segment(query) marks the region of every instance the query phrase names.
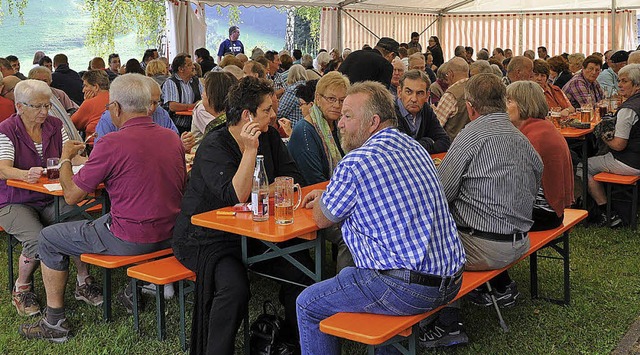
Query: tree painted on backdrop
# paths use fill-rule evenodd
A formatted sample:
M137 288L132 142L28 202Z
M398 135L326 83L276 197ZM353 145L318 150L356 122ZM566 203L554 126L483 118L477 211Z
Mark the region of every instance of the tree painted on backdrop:
M24 24L24 10L28 4L28 0L0 0L0 24L6 14L11 15L17 14L21 20L21 24Z
M135 31L137 42L151 48L156 46L160 37L164 32L166 16L165 2L156 1L97 0L85 0L83 9L91 14L91 23L87 32L85 44L98 56L106 57L115 50L115 42L116 36L126 35Z

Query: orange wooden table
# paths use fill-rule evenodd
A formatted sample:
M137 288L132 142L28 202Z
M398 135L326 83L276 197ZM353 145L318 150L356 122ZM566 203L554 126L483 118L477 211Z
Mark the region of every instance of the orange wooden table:
M46 176L42 176L36 183L28 183L24 181L15 179L7 179L7 185L13 187L37 192L53 196L54 200L55 218L54 222L58 223L70 217L82 214L89 218L91 217L86 212L90 209L102 204L102 214L108 213L109 208L109 203L106 194L100 192L88 195L86 200L75 206L73 210L67 213L63 214L60 213L60 199L65 197L62 190L50 191L43 185L48 184L58 183L58 181L50 181ZM98 190L104 189L104 184L99 184Z
M193 111L191 110L187 110L185 111L177 111L176 113L177 115L186 116L191 116L193 115Z
M268 221L258 222L252 221L252 212L238 212L235 216L217 215L217 211L233 212L232 206L195 215L191 219L192 224L203 227L240 235L242 239L242 252L243 262L247 265L279 257L283 257L317 282L321 280L322 264L324 248L322 238L316 238L316 233L319 229L312 217L312 210L301 207L294 211L294 223L287 225L276 225L274 215L270 214ZM289 255L304 249L315 249L315 273L310 270ZM248 257L247 244L247 237L259 240L269 248L268 252L255 256ZM281 248L275 244L293 239L298 237L307 241L289 247ZM325 189L329 182L324 182L302 188L303 196L315 189Z
M590 128L586 129L580 129L572 127L564 127L559 129L560 134L567 139L582 139L582 203L582 208L586 210L587 208L588 180L588 155L587 157L588 144L586 136L594 131L595 124L593 122Z

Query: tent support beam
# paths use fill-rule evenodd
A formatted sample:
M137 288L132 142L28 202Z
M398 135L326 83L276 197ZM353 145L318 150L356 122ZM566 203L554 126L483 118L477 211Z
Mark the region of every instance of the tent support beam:
M440 15L451 11L455 9L474 2L474 0L464 0L442 9L438 11Z
M338 2L338 7L340 8L357 3L360 3L368 1L366 0L346 0L339 3Z
M616 0L612 0L611 5L611 26L610 30L612 42L610 47L613 51L617 50L616 31Z
M348 16L361 26L375 37L378 39L380 39L380 37L363 24L357 19L350 14L347 10L343 9L340 11ZM339 38L340 42L342 41L342 38Z

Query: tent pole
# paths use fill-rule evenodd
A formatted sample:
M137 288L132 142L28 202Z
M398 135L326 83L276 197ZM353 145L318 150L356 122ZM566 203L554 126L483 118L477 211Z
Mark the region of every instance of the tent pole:
M360 25L366 30L379 40L380 38L378 35L373 32L358 20L350 14L349 13L348 11L344 10L343 10L346 15L350 17L357 23Z
M616 0L612 0L611 7L611 28L610 30L612 43L611 44L611 49L616 50L617 48L616 23Z
M343 46L342 25L342 11L343 11L342 7L338 7L337 26L338 49L342 56Z

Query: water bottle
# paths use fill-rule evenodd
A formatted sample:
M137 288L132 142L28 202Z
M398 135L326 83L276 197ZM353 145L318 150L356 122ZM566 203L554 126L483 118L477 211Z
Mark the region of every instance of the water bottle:
M251 199L253 216L253 221L266 221L269 217L269 184L264 163L264 155L257 155L256 164L253 176Z

